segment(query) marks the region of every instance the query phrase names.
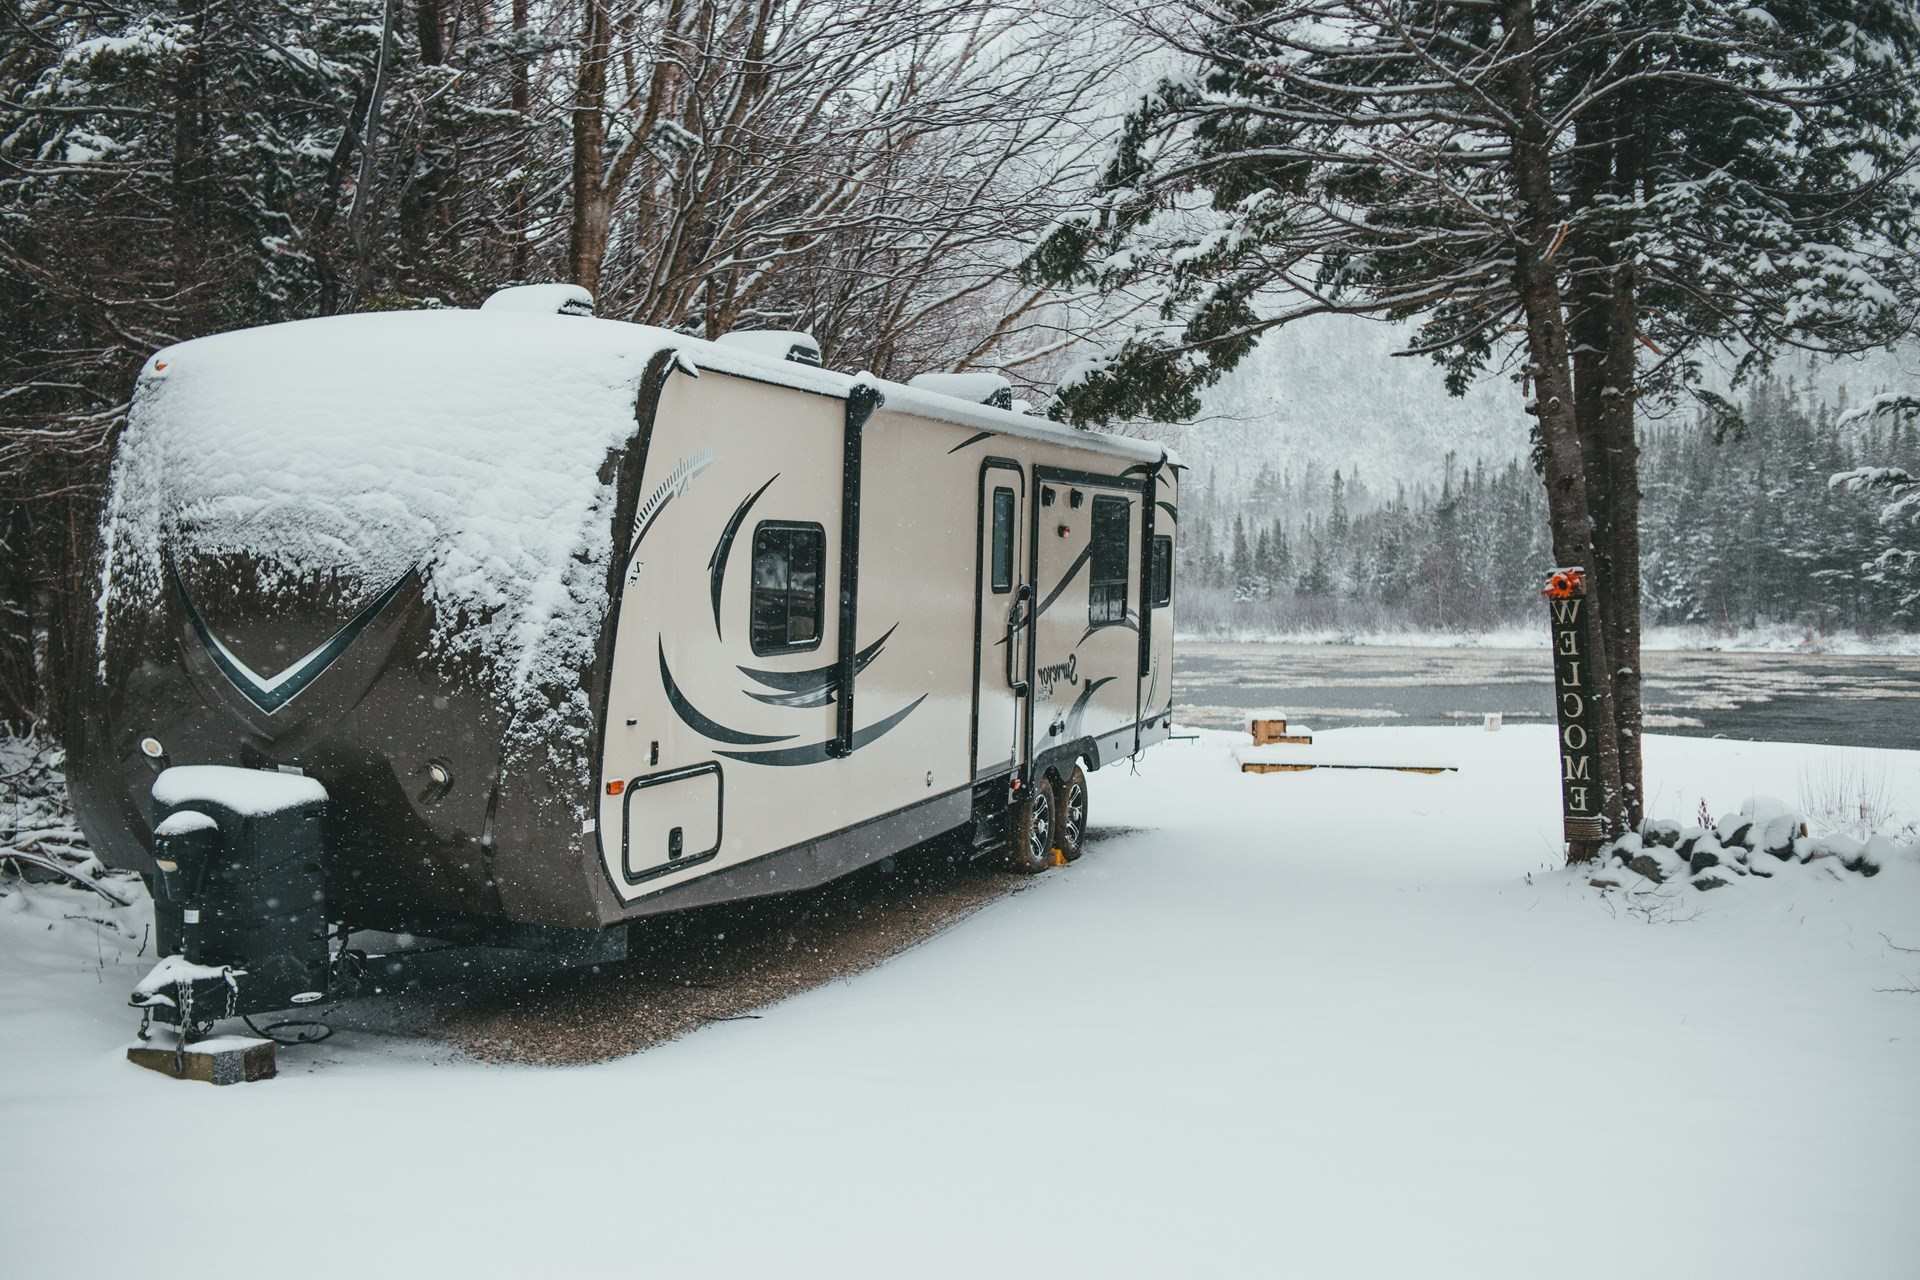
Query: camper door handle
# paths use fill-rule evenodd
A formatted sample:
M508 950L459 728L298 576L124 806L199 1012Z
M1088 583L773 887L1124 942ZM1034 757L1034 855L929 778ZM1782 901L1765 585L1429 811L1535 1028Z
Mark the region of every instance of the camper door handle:
M1025 608L1030 602L1032 594L1031 584L1018 585L1010 607L1006 635L1006 678L1010 689L1018 696L1024 696L1030 691L1027 682L1014 679L1015 638L1020 628L1030 620L1025 616Z

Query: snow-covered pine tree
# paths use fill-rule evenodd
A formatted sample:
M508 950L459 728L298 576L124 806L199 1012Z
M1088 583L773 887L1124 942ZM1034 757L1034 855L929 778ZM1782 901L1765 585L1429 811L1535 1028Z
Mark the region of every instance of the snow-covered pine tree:
M1889 456L1900 459L1905 465L1865 465L1834 473L1827 483L1836 491L1869 495L1879 502L1875 529L1857 564L1861 580L1880 594L1893 617L1910 625L1920 621L1920 458L1920 396L1905 394L1881 395L1853 410L1844 420L1848 423L1886 421L1891 427L1886 445Z
M1036 278L1151 292L1159 307L1093 375L1063 393L1058 414L1076 420L1197 410L1198 394L1272 329L1320 314L1355 313L1422 321L1413 348L1443 362L1453 390L1511 356L1531 389L1555 560L1590 567L1600 767L1612 827L1639 820L1638 491L1634 399L1691 383L1702 344L1740 339L1761 363L1784 341L1844 349L1884 340L1908 323L1897 282L1913 273L1914 192L1901 184L1920 122L1920 89L1909 69L1920 44L1920 10L1900 0L1798 0L1735 6L1676 0L1378 4L1357 0L1193 0L1167 23L1172 42L1196 55L1193 75L1163 81L1134 114L1106 172L1101 209L1058 228L1029 261Z
M1254 572L1251 548L1249 544L1244 517L1236 512L1233 524L1229 565L1230 584L1236 599L1250 598Z

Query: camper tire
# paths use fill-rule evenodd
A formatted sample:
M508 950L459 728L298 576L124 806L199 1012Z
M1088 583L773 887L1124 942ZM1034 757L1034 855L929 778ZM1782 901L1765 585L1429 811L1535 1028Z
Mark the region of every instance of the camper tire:
M1034 779L1025 797L1015 809L1005 860L1009 869L1024 874L1036 874L1054 865L1058 806L1055 786L1051 777L1041 776Z
M1067 775L1055 782L1056 820L1055 844L1068 862L1076 861L1084 851L1088 809L1086 775L1077 762Z

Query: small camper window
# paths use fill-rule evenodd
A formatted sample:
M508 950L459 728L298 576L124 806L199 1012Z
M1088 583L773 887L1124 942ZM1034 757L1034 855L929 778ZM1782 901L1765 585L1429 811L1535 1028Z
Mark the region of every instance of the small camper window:
M994 593L1004 593L1011 590L1013 569L1013 544L1015 509L1015 494L1011 488L999 487L992 492L992 566L991 589Z
M1150 603L1154 608L1167 607L1170 603L1173 560L1173 538L1168 535L1158 535L1154 538L1150 582Z
M755 528L751 596L751 640L754 654L767 654L810 649L820 644L824 583L824 531L821 525L771 521L762 523Z
M1127 574L1129 543L1129 504L1125 498L1097 497L1093 500L1090 566L1089 620L1092 625L1125 622L1127 610Z

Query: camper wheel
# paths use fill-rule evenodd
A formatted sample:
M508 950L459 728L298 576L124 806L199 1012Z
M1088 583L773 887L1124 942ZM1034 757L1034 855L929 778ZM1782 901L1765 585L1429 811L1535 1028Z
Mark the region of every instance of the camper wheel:
M1015 810L1006 856L1009 869L1026 874L1035 874L1053 865L1056 840L1056 816L1058 812L1054 779L1042 775L1034 779L1025 797Z
M1084 850L1088 808L1086 777L1081 767L1076 763L1067 775L1055 783L1057 811L1055 842L1068 862L1077 860Z

